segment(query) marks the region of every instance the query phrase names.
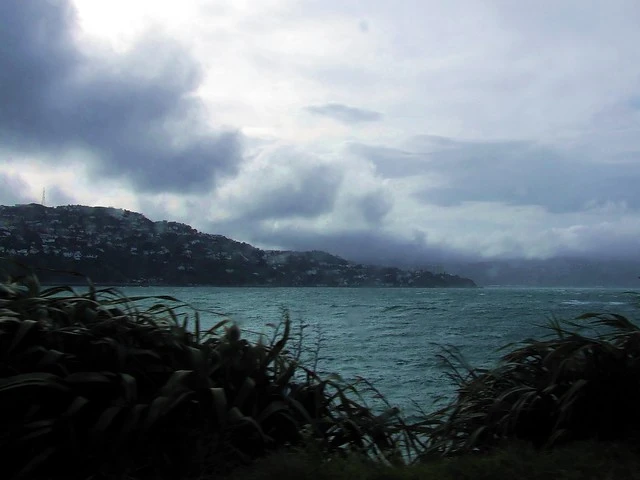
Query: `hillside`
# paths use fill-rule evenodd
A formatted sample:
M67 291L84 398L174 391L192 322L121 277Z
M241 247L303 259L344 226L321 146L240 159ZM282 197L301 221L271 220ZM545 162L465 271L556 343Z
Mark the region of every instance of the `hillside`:
M153 222L141 214L121 209L73 205L56 207L29 204L12 206L0 206L0 256L10 257L38 267L60 271L82 272L97 283L128 284L250 286L359 286L474 287L475 283L470 279L444 274L434 274L425 270L402 270L397 268L358 264L324 252L267 251L218 235L202 233L185 224L165 221ZM42 271L39 276L45 281L60 280L61 273Z

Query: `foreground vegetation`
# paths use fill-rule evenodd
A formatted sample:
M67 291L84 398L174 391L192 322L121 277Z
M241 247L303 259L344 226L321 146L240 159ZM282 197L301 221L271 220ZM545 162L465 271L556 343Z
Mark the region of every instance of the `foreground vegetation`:
M466 455L453 458L434 459L428 462L409 465L403 467L387 466L353 457L334 459L329 462L315 453L280 453L267 457L251 467L243 467L235 471L228 480L275 480L290 479L341 480L556 480L629 480L640 479L640 452L626 444L604 444L600 442L581 442L548 451L539 451L525 444L518 444L481 455Z
M41 288L35 275L12 266L0 283L0 456L3 460L3 478L120 478L124 479L189 478L348 478L633 478L637 476L640 421L640 328L619 315L586 314L574 323L551 323L553 337L512 346L494 369L474 369L454 350L444 350L442 357L458 387L458 397L448 406L409 424L364 379L350 384L335 376L321 378L300 360L302 329L295 331L285 313L282 327L251 342L223 316L215 326L202 330L198 312L170 296L127 298L114 289L97 289L89 283L86 293L67 287ZM368 389L381 403L370 408L361 396Z

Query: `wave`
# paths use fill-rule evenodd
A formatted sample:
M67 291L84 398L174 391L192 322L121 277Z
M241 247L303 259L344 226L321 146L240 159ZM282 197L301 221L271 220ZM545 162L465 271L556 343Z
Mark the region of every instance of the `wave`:
M401 311L406 313L413 312L420 312L438 310L442 307L441 306L431 305L419 306L415 306L393 305L395 306L386 307L382 309L382 313L390 312L394 312Z
M627 302L615 301L601 302L603 301L586 301L580 300L572 299L561 302L561 304L566 305L587 305L591 304L612 305L619 306L628 304Z

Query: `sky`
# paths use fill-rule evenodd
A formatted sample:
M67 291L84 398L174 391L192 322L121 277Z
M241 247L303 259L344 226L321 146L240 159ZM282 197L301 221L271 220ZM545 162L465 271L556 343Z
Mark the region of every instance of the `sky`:
M545 259L566 255L635 258L640 251L640 37L640 1L541 0L536 2L457 0L191 0L179 1L9 0L0 5L0 204L40 202L45 188L47 206L74 204L109 206L141 212L152 220L174 220L264 248L328 251L358 261L413 264L485 259Z

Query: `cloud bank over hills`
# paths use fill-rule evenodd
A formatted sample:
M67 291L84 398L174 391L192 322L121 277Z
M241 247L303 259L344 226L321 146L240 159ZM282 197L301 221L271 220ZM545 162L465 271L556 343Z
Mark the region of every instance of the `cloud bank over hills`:
M265 248L318 249L361 261L445 263L478 259L578 256L632 259L640 252L640 51L640 8L636 2L619 0L583 8L582 2L539 2L534 5L463 1L437 2L373 0L365 8L357 2L271 0L249 6L219 1L112 3L107 6L84 0L29 1L0 4L7 28L0 29L0 65L0 204L36 202L46 186L48 205L77 204L114 206L139 211L156 220L173 219Z

